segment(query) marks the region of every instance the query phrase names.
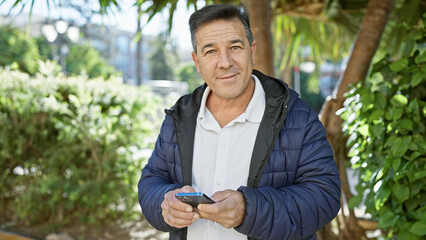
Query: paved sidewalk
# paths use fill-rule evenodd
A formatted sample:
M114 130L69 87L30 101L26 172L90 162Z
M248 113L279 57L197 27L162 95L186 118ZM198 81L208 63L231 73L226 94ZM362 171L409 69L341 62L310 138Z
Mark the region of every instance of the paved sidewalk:
M30 238L23 236L22 236L15 234L2 231L0 231L0 240L34 240L34 238Z

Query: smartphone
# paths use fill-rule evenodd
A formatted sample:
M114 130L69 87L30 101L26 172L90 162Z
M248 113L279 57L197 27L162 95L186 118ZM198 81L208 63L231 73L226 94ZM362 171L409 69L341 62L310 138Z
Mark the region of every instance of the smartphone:
M177 198L184 202L189 204L194 207L197 207L199 203L200 204L202 204L209 203L207 204L215 203L215 201L214 201L208 197L208 196L201 192L192 192L190 193L176 193L176 198Z

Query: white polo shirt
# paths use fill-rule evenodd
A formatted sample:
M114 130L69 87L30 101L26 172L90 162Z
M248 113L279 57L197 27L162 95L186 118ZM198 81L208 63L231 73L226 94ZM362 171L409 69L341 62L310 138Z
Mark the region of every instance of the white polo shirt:
M255 90L246 111L222 128L220 126L211 113L206 107L206 100L211 90L208 86L203 95L200 110L198 114L194 143L192 178L192 186L197 191L203 192L209 196L218 191L229 189L236 190L241 186L246 186L248 178L250 163L255 141L260 123L264 113L265 107L265 93L258 78L252 74L252 77L255 81ZM227 229L223 227L218 223L203 219L199 219L188 227L187 240L228 240L247 239L247 237L231 228Z

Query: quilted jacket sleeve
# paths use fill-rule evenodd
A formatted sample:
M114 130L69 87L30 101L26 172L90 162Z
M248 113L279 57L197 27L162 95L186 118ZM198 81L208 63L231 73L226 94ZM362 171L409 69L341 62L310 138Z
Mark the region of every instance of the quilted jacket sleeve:
M299 159L285 159L293 162L284 164L297 164L294 183L280 188L275 188L271 186L263 186L258 188L240 187L239 191L243 192L246 202L246 213L242 224L234 229L255 239L302 239L308 237L333 219L336 215L340 208L340 181L332 150L327 140L325 131L315 112L309 108L304 119L297 119L298 123L302 120L304 127L297 130L302 135L299 155Z
M161 204L164 198L165 193L169 192L169 191L183 187L181 184L173 184L168 169L168 162L166 159L166 153L168 151L173 153L173 144L171 144L171 140L173 132L172 129L172 124L170 119L166 119L163 123L160 134L156 142L155 148L146 166L142 170L142 174L138 186L138 194L139 202L145 217L152 226L161 231L170 231L177 230L166 223L161 213Z

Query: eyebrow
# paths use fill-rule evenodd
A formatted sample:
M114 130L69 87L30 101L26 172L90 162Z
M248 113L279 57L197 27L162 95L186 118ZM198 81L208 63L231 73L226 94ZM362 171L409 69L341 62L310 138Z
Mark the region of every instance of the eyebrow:
M244 42L242 40L238 39L235 39L230 41L228 42L232 44L238 43L241 43L244 47ZM215 46L214 45L213 43L210 43L206 44L202 47L201 52L204 52L205 49L211 47Z
M213 43L209 43L209 44L204 45L201 50L201 53L203 53L205 48L213 47L214 44Z
M244 47L244 42L243 41L239 39L234 39L236 40L232 40L229 42L233 44L236 43L241 43Z

